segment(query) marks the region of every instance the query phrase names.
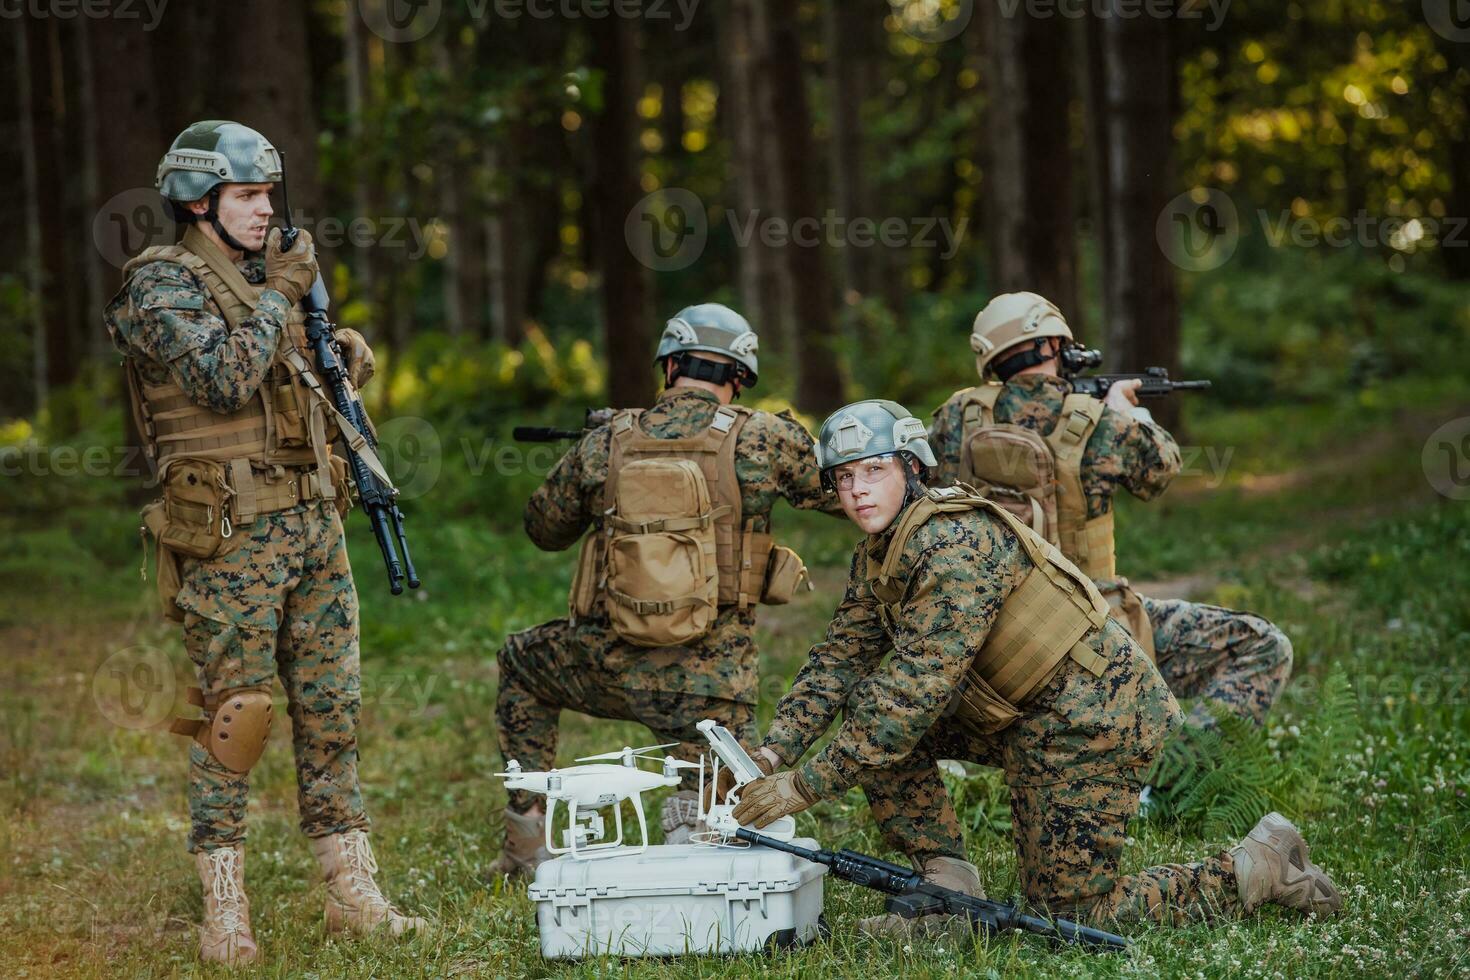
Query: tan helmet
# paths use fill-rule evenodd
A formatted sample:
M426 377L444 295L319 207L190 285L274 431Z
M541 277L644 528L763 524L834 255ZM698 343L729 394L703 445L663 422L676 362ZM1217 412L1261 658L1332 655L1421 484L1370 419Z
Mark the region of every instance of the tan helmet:
M998 295L992 299L976 317L970 341L977 358L977 371L984 378L991 364L1002 354L1018 345L1049 337L1058 337L1071 342L1073 335L1060 310L1044 297L1032 292L1018 292Z

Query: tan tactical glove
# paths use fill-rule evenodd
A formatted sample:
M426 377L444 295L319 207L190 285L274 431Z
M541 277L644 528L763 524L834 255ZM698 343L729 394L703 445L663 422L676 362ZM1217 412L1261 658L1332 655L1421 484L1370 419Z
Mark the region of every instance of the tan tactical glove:
M748 783L741 791L741 801L733 812L733 818L742 825L753 824L756 829L762 829L783 817L804 811L820 800L797 770L788 770Z
M336 340L342 349L343 360L353 387L360 390L375 375L375 356L362 334L353 328L339 328L334 335Z
M714 790L713 804L723 803L731 790L735 788L735 778L733 772L727 768L722 768ZM779 763L771 761L774 754L773 750L764 747L751 755L752 760L764 775L769 776L774 772Z
M294 247L287 253L280 252L281 228L273 228L267 238L265 252L266 276L266 287L281 292L293 308L311 288L319 273L312 240L309 232L301 229Z

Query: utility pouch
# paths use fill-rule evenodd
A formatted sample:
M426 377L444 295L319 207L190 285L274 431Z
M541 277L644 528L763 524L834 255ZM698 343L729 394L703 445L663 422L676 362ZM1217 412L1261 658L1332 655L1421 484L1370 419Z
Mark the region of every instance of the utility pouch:
M782 605L790 602L804 581L809 592L815 588L810 581L808 570L800 556L791 548L777 545L771 549L759 602L768 605Z
M1157 663L1157 655L1152 626L1138 594L1124 577L1097 584L1100 592L1109 605L1111 617L1119 623L1142 648L1150 661Z
M165 461L160 478L163 491L161 532L157 535L160 546L181 555L201 559L218 558L235 550L248 535L235 535L232 523L232 503L234 492L226 478L226 462L200 457L172 456Z
M329 459L332 479L335 496L333 502L340 517L345 519L352 507L352 483L347 459L334 454Z
M972 666L956 691L951 707L956 718L976 735L990 735L1005 729L1019 717L1020 713L1016 707L996 692Z
M307 395L284 367L278 365L272 369L266 383L269 387L274 429L276 449L298 449L311 445L307 415L309 403Z
M154 574L154 581L163 616L169 621L184 622L184 613L175 601L182 587L178 556L173 550L163 545L160 540L165 524L164 501L160 499L148 504L140 514L140 534L144 540L144 561L143 572L146 578L146 546L148 538L152 538L155 545L156 558Z
M606 534L595 529L583 538L569 598L569 614L573 622L590 617L596 610L603 583L601 578L606 548Z

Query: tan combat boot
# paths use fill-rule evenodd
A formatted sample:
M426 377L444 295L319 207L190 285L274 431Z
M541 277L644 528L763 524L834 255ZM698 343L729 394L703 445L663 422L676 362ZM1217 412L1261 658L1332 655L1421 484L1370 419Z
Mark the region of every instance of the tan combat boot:
M1239 845L1231 849L1239 896L1248 914L1267 902L1309 913L1326 914L1338 911L1342 905L1340 893L1327 874L1310 861L1308 846L1297 828L1279 813L1273 812L1265 816Z
M538 808L521 815L508 807L504 811L506 827L505 841L500 855L489 867L489 875L533 876L537 867L552 856L544 846L545 830L545 813Z
M865 918L858 922L858 929L867 935L894 938L953 938L957 941L964 941L973 933L974 929L967 917L938 914L909 918L890 913L884 915ZM967 861L950 857L932 857L923 863L919 869L924 879L930 883L975 897L984 898L985 893L980 883L978 869Z
M664 844L669 845L689 844L694 833L703 833L707 828L699 818L699 793L691 790L680 790L664 801L661 816L661 825L664 832Z
M404 914L386 900L372 876L379 870L365 831L358 830L312 839L310 845L323 871L327 884L326 927L328 932L348 931L361 936L382 929L395 937L408 931L427 928L427 920Z
M200 936L200 959L205 962L217 962L232 966L256 962L259 955L249 921L249 902L244 890L243 861L244 855L243 846L237 846L200 851L195 854L196 865L203 887L204 913Z

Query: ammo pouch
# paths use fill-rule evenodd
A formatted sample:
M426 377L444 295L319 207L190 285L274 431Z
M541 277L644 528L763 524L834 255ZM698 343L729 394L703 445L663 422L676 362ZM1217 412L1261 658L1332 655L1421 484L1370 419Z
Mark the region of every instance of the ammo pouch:
M177 554L200 559L213 559L232 552L245 538L235 536L232 521L234 492L227 479L227 462L202 457L171 456L164 461L160 474L163 493L161 530L158 534L159 545Z
M807 568L801 558L793 549L777 545L772 548L768 562L759 601L767 605L782 605L790 602L804 581L808 591L814 590Z

